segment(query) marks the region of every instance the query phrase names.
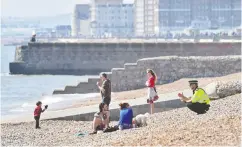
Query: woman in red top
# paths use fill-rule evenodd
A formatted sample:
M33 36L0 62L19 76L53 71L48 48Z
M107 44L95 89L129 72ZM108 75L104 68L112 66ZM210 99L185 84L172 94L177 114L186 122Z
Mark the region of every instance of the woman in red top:
M154 110L154 101L155 101L159 98L156 91L155 85L157 78L157 77L154 71L150 69L147 69L147 75L148 79L146 83L146 85L148 88L148 96L147 103L151 104L150 105L150 108L151 112L149 113L153 114Z

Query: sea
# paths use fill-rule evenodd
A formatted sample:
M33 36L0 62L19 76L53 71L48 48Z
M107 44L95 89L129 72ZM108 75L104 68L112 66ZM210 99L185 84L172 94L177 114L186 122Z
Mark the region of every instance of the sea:
M76 85L80 82L87 81L88 77L97 77L95 76L86 75L84 76L58 75L13 75L9 74L9 63L14 61L15 51L16 46L5 46L1 45L1 106L1 119L5 119L9 117L17 116L22 115L32 115L37 101L42 101L43 105L49 105L49 111L54 111L65 108L69 107L74 104L78 101L82 101L91 97L98 96L98 93L80 94L56 95L52 95L52 92L56 89L64 89L66 85Z

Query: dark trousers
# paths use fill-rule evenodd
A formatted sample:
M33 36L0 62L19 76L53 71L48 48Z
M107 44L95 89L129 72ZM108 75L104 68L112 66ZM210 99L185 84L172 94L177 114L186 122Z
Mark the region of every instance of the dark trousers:
M111 98L103 98L103 103L107 104L109 107L110 101L111 103Z
M196 103L189 102L188 104L187 102L187 107L192 111L196 112L197 114L201 114L206 113L207 110L208 112L210 105L206 104Z
M34 118L36 122L36 124L35 128L39 128L39 124L40 116L34 116Z

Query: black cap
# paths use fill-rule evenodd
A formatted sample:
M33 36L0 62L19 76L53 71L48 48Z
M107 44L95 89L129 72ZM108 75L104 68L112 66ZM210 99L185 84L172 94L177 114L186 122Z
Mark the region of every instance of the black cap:
M198 84L198 81L196 80L191 80L190 79L189 84Z

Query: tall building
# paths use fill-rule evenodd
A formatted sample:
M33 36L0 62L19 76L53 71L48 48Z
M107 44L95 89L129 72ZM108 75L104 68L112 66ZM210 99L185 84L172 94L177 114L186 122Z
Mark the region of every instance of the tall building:
M90 35L90 8L89 4L79 4L75 5L72 15L72 29L71 33L73 37L76 37L82 35L86 36Z
M154 35L158 33L159 31L158 22L159 24L158 9L158 4L159 0L135 0L135 11L134 18L135 26L134 24L135 34L137 36L141 36Z
M101 37L105 36L114 37L142 36L159 35L161 32L171 30L182 30L187 28L210 29L231 29L241 25L241 0L91 0L90 5L86 4L79 4L75 6L72 18L72 36L78 36L83 35L87 36L92 35L97 37Z
M233 28L239 26L241 26L241 0L215 0L211 1L211 14L210 19L215 27L224 28Z
M159 3L159 25L160 31L167 30L168 30L171 28L175 28L179 29L180 28L184 28L190 26L191 22L191 17L190 17L192 13L190 9L191 8L191 4L190 0L160 0Z
M91 34L95 36L96 36L123 37L132 36L134 31L133 28L133 13L133 1L127 0L92 0L91 3Z
M223 29L236 27L241 25L241 0L159 0L159 27L160 31L165 30L172 30L183 29L189 27L197 28L200 29L204 29L219 28Z
M59 25L55 27L56 37L70 37L71 35L71 26L69 25Z

